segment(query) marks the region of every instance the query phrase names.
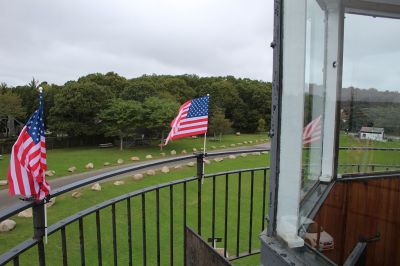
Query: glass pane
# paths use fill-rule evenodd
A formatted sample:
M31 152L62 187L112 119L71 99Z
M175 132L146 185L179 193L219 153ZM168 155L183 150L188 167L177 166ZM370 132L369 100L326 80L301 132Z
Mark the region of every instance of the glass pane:
M400 58L400 19L377 18L346 14L345 27L343 77L343 88L341 93L340 126L340 145L338 173L373 172L400 170L400 73L398 65Z
M302 195L305 195L309 190L318 180L321 174L322 150L322 139L321 132L323 124L324 103L325 93L324 71L325 57L325 20L326 13L315 0L307 0L306 32L305 70L304 112L303 147L303 158L302 162L303 166L302 181Z

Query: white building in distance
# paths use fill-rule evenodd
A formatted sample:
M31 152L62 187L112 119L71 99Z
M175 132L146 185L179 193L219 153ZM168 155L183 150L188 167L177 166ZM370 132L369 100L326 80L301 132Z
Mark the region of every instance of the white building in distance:
M379 141L384 141L384 128L368 127L362 127L359 132L359 135L360 139L365 139Z

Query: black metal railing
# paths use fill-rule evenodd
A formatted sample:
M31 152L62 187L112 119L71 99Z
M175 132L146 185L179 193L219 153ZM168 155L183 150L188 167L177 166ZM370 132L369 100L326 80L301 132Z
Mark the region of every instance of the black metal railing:
M268 167L244 169L211 174L203 176L203 153L168 159L162 162L153 162L141 165L131 166L70 184L54 191L52 197L59 195L92 183L124 173L165 163L193 159L197 159L197 176L174 181L149 187L119 196L88 208L53 224L48 228L49 244L45 245L43 240L44 230L43 203L24 202L13 207L0 211L0 222L27 208L33 207L33 238L25 241L0 256L0 265L11 263L15 265L27 262L31 265L37 261L39 265L73 265L78 264L85 265L134 264L152 265L157 264L182 265L186 255L184 248L184 230L187 225L196 228L199 235L213 239L222 238L223 254L231 260L259 253L257 235L264 229L265 223ZM240 153L262 152L264 149L212 153L207 156L221 156Z

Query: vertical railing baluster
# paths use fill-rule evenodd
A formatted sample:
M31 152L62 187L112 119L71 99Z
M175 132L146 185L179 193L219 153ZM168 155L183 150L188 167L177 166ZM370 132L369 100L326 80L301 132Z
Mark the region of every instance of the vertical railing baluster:
M67 252L66 236L66 232L65 227L62 227L61 230L61 237L62 251L63 261L63 265L66 266L68 265L68 262L67 257L68 259Z
M236 239L237 237L236 250L236 257L240 256L239 255L239 249L240 231L240 214L241 196L241 172L239 172L238 181L238 195L237 218L237 234Z
M145 194L143 191L142 196L142 232L143 250L143 265L145 266L147 265L146 248L146 225L145 208Z
M224 257L228 256L227 255L227 251L228 233L227 227L228 223L228 194L229 184L228 182L229 174L226 174L225 179L225 218L224 235Z
M214 248L215 234L215 203L216 199L215 201L216 182L216 178L214 175L212 178L213 183L212 194L212 229L211 227L212 235L212 245Z
M263 231L265 227L265 217L266 199L266 183L267 169L264 169L263 172L263 195L262 200L263 198L262 209L262 218L261 216L262 222L261 231Z
M85 256L84 241L83 224L83 217L79 218L79 233L80 249L81 265L84 266L85 264Z
M101 235L101 231L100 216L100 212L98 209L96 212L96 222L97 240L97 247L98 265L101 266L102 264L102 252Z
M159 221L160 215L159 198L159 188L157 188L156 191L156 224L157 244L156 242L157 248L156 246L157 252L157 265L158 265L162 264L160 262L160 225Z
M183 265L186 265L186 240L185 233L187 221L186 220L186 214L187 216L186 210L187 212L186 208L187 208L186 204L187 198L186 200L187 195L186 192L187 194L186 188L187 190L186 184L186 180L183 184L183 231L184 243L183 247L184 251L184 256Z
M170 222L170 265L173 265L174 260L173 256L174 252L173 245L174 241L173 226L173 185L170 185Z
M117 261L117 244L116 227L116 213L115 204L112 204L112 228L113 246L113 251L114 261L114 265L117 266L118 262Z
M251 173L251 183L250 200L250 219L249 236L249 247L248 251L250 255L251 254L252 246L252 237L253 213L253 205L254 187L254 170L252 170Z
M131 198L127 198L127 214L128 232L128 265L131 266L132 266L133 262L132 245L132 233L131 222L132 224L131 215Z

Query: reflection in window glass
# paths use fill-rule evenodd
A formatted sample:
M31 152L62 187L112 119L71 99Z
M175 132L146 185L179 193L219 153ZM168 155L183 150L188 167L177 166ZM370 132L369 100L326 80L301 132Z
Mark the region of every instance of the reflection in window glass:
M395 19L378 18L356 15L346 15L345 26L343 78L343 88L341 92L340 119L340 136L339 143L340 147L338 173L377 172L400 169L400 141L400 74L398 64L400 57L400 21Z
M325 12L315 0L308 0L307 5L306 36L305 70L304 115L303 144L303 164L302 193L303 195L317 182L321 174L322 140L321 131L322 133L325 89L324 76L325 50Z

